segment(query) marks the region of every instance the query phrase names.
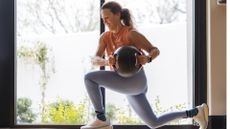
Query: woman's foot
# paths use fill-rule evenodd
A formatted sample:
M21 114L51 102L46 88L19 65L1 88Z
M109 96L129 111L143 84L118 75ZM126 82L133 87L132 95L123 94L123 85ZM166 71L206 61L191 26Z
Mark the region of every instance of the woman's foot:
M207 129L208 123L208 116L209 112L208 114L209 110L207 104L203 103L202 105L196 107L198 110L198 114L192 118L199 124L200 128L198 129Z
M81 127L81 129L98 129L105 128L111 126L110 123L109 119L106 119L106 121L101 121L103 120L96 119L96 120L86 125Z

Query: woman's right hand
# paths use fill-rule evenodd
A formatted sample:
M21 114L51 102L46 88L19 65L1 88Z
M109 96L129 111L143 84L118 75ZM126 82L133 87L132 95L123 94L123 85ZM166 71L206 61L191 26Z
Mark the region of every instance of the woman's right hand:
M104 66L108 64L108 61L102 58L103 57L96 56L91 58L91 63L94 65L100 66Z

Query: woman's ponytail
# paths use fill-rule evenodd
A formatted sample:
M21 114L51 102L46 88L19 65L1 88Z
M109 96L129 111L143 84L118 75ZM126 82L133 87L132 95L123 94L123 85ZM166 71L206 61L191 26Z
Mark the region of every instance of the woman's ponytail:
M124 25L133 27L133 23L131 17L130 11L126 8L123 8L121 11L121 19Z

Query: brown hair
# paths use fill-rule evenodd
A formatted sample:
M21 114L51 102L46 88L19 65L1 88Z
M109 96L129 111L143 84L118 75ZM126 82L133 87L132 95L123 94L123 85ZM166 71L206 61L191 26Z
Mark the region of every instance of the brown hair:
M112 1L111 1L104 3L101 8L102 9L110 9L110 11L114 14L121 13L121 17L119 18L123 21L122 22L124 25L133 27L133 23L131 17L130 11L126 8L122 8L120 4L116 2Z

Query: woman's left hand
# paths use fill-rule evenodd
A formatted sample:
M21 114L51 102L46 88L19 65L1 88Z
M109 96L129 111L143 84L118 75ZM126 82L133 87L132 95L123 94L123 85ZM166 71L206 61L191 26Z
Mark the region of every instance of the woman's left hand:
M139 64L144 65L147 63L148 63L149 59L149 57L144 55L139 55L138 57L137 55L138 62Z

